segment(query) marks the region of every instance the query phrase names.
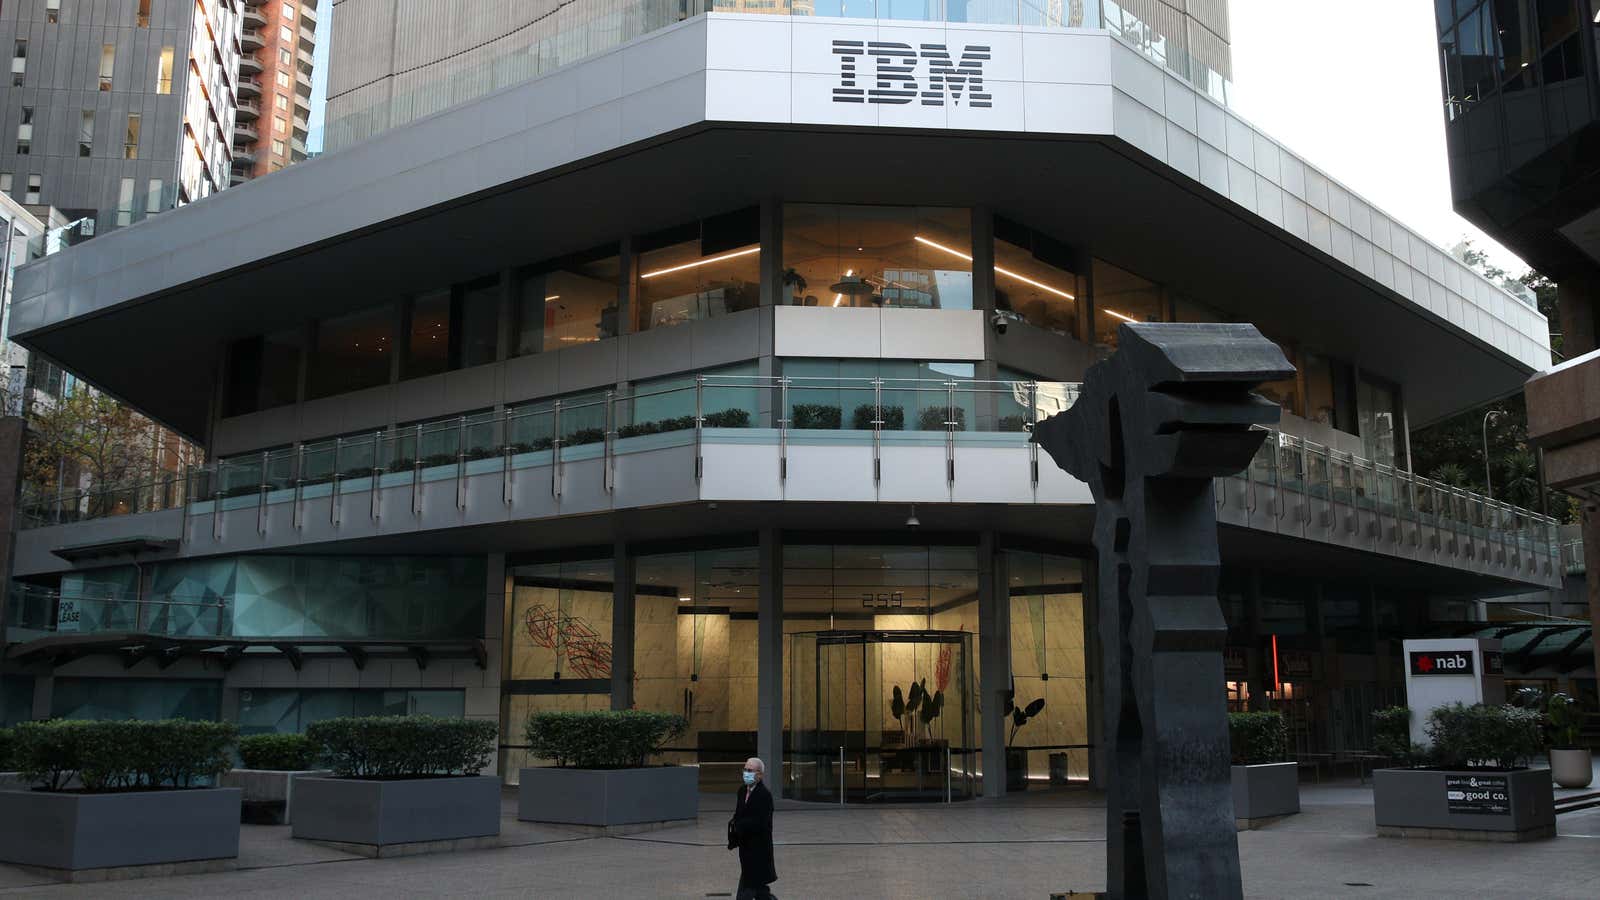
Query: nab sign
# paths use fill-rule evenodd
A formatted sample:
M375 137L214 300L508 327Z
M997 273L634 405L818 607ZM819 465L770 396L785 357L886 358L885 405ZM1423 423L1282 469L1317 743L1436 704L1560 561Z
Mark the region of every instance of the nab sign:
M1413 651L1409 653L1410 674L1414 676L1453 675L1474 675L1473 653L1465 650L1449 650L1447 651Z

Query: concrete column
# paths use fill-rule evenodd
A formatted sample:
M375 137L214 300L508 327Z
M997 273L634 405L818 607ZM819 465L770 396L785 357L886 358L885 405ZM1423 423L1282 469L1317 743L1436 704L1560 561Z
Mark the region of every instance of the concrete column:
M1098 561L1094 556L1083 560L1083 632L1084 644L1087 742L1091 744L1088 765L1091 786L1099 789L1105 786L1105 761L1109 755L1104 748L1104 694L1100 685L1101 657L1099 614L1099 582Z
M783 284L782 226L783 218L783 208L781 200L769 197L760 204L759 240L761 248L760 261L760 305L766 307L788 304L789 289Z
M1257 652L1252 655L1254 662L1248 669L1249 708L1254 711L1264 711L1270 708L1265 691L1270 684L1272 661L1269 657L1270 649L1263 633L1261 608L1260 571L1252 568L1246 574L1244 581L1245 614L1248 622L1248 632Z
M1004 695L1011 687L1009 584L1003 554L997 552L994 532L980 532L978 552L978 588L979 620L982 771L984 797L1002 798L1006 791L1006 718L1004 712Z
M486 557L486 590L483 633L488 662L479 687L473 679L466 687L465 714L467 718L498 721L500 730L499 743L503 745L523 743L523 723L510 721L508 711L502 706L500 684L509 665L508 645L504 640L506 618L509 614L510 584L504 553L491 553ZM496 754L491 763L491 770L482 774L504 774L498 772L500 754Z
M53 688L54 676L49 674L42 674L35 677L32 715L32 719L41 720L50 718L53 704Z
M1571 359L1589 352L1600 346L1600 335L1597 331L1596 301L1600 293L1591 279L1578 276L1562 280L1557 286L1557 308L1562 334L1562 356Z
M783 674L783 549L781 533L775 528L760 529L758 541L759 590L758 613L758 755L766 765L768 786L780 797L787 788L783 759L783 700L785 688Z
M611 698L611 709L626 710L633 707L635 608L636 559L625 540L619 540L614 544L613 557L614 577L613 588Z

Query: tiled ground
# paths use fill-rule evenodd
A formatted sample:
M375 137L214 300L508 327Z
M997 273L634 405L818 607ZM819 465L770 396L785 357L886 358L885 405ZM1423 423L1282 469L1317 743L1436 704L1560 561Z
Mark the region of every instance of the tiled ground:
M410 897L695 898L732 894L738 863L722 842L731 798L706 795L698 823L621 838L598 838L558 828L517 823L508 800L502 849L370 861L287 837L288 828L245 827L238 872L80 886L52 885L0 865L0 893L44 897L275 897L397 900ZM782 803L776 816L778 894L786 898L1037 898L1069 890L1088 891L1103 887L1103 814L1097 794L1076 790L943 806L843 808ZM1239 837L1248 897L1437 897L1600 898L1600 809L1562 815L1557 839L1522 846L1374 838L1370 788L1352 781L1303 786L1303 814Z

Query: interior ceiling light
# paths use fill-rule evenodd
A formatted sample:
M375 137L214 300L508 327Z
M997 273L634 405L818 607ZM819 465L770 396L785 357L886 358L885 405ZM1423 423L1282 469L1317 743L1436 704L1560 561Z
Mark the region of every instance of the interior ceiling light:
M760 252L760 244L744 249L701 259L688 263L639 275L641 279L646 279L698 267L707 264Z
M1018 281L1070 300L1075 300L1075 295L1070 293L1034 280L996 265L994 271ZM913 239L918 242L958 257L969 262L973 262L973 257L956 249L945 246L917 234Z
M835 307L839 306L842 300L842 293L836 293L834 297L832 305ZM848 278L853 275L853 269L847 269L846 273L844 273L845 277Z
M1116 311L1108 309L1101 310L1109 315L1130 323L1138 323L1139 320Z

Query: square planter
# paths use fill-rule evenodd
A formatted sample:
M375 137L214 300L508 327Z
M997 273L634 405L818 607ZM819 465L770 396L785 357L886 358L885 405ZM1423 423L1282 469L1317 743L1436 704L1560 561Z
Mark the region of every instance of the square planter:
M496 837L501 833L501 780L496 776L455 776L415 779L385 780L300 776L294 780L294 810L291 830L294 837L336 843L370 855L391 855L384 852L413 852L420 849L451 849L455 846L420 846Z
M63 878L88 870L192 863L236 858L239 852L241 791L230 788L196 789L97 794L55 793L27 790L0 791L0 861L49 870Z
M1375 820L1379 836L1498 841L1526 841L1555 836L1555 818L1551 772L1547 769L1524 769L1505 771L1463 771L1420 769L1377 769L1373 774Z
M1235 765L1231 767L1232 793L1236 821L1244 828L1250 828L1267 820L1298 813L1300 809L1298 789L1298 764L1290 762L1249 765Z
M1028 787L1028 750L1021 748L1007 748L1005 752L1006 770L1006 792L1025 791Z
M327 770L271 770L233 769L222 775L222 786L239 788L243 793L241 819L249 824L284 825L291 823L295 780L302 776L321 777L332 774Z
M685 766L661 766L644 768L609 770L562 768L525 768L520 770L518 820L608 828L623 826L694 820L698 814L698 768Z

